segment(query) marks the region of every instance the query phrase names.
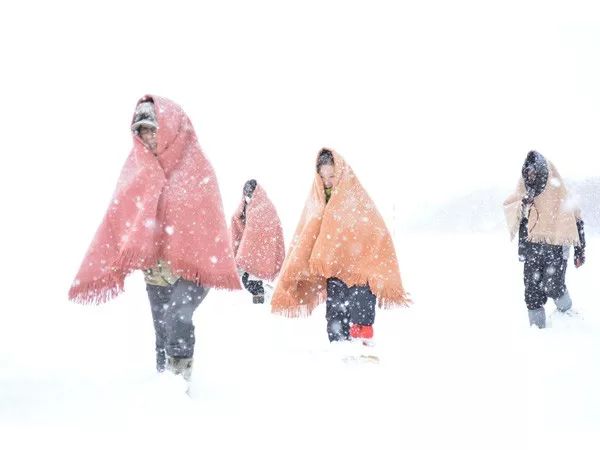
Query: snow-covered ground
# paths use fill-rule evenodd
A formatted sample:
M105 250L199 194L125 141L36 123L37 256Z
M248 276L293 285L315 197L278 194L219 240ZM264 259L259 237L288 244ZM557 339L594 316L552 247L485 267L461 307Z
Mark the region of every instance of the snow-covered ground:
M195 313L197 336L195 367L190 397L176 377L154 374L153 333L151 317L141 276L132 275L123 296L101 307L79 305L31 296L3 307L4 323L0 330L3 350L0 354L0 424L3 442L12 442L10 448L35 448L50 444L64 448L175 448L180 445L202 448L466 448L597 448L600 441L600 307L597 283L599 239L589 239L589 263L579 270L568 267L568 283L579 318L551 316L550 325L546 330L529 329L522 295L521 266L505 234L475 235L411 234L397 237L402 273L416 303L409 309L378 311L375 329L380 365L341 362L345 349L327 342L323 306L311 318L291 320L271 315L268 305L252 305L249 293L213 291ZM32 282L31 294L40 292Z
M109 1L32 0L0 4L2 199L0 261L3 283L0 304L0 449L118 449L191 448L490 449L600 449L600 240L590 227L586 266L566 272L578 318L552 317L546 330L529 330L523 297L522 268L502 226L501 203L486 192L506 196L514 187L527 150L537 149L554 162L565 179L581 182L599 175L600 121L600 18L597 2L586 0L507 0L493 3L478 0L370 1L325 0ZM197 328L196 362L190 397L175 378L154 373L153 327L142 278L137 273L128 280L125 294L101 307L69 304L66 292L108 203L123 162L131 147L130 122L136 100L147 92L167 97L183 106L218 177L227 219L239 203L244 180L257 177L277 207L289 243L314 173L313 159L322 145L336 148L352 166L393 232L404 280L416 303L409 309L378 312L375 329L380 365L355 365L340 362L345 349L327 344L323 307L308 319L291 320L271 315L267 305L252 305L248 293L212 291L194 315ZM600 193L587 199L597 219ZM476 229L497 230L488 234L465 233Z

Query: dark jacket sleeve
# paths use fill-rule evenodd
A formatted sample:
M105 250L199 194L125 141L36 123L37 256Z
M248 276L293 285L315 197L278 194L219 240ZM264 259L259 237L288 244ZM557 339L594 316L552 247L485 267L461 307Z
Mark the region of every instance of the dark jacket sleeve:
M577 219L577 227L579 236L580 244L579 246L575 246L575 256L574 254L575 260L580 259L582 263L585 262L585 247L586 243L585 242L584 223L582 219Z

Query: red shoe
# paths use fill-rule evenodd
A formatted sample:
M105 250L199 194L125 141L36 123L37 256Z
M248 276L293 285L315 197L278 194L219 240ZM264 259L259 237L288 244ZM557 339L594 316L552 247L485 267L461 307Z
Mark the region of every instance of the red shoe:
M358 324L351 324L349 332L350 332L350 334L351 338L355 339L359 339L362 327L362 326Z
M372 325L368 325L352 324L350 328L350 337L357 339L369 339L373 338L373 334L374 334Z
M371 325L363 325L362 328L360 337L364 339L372 339L374 334L373 326Z

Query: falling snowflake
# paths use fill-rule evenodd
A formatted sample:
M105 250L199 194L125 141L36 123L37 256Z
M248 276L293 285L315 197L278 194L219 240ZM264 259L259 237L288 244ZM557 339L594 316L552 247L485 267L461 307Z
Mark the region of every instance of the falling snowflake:
M165 228L165 232L169 235L173 235L174 231L174 227L170 225L167 225Z
M211 263L216 264L218 262L218 258L215 256L211 256L210 259Z

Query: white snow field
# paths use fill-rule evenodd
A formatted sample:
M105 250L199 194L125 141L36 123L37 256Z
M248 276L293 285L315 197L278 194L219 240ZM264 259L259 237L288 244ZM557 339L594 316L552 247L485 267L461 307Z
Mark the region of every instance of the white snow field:
M37 448L51 444L51 448L171 448L185 445L212 448L430 448L596 448L600 438L600 392L597 386L600 375L600 309L596 275L600 265L593 257L582 269L569 268L566 277L579 317L557 317L549 303L550 324L546 330L529 329L522 291L521 266L505 235L412 235L397 237L403 277L415 300L412 308L377 312L375 328L380 365L342 362L343 345L330 345L326 338L323 306L308 319L288 319L272 315L267 305L253 305L249 293L212 291L195 313L196 355L190 397L178 378L154 373L153 326L141 275L130 277L125 294L103 306L82 306L62 301L41 301L34 283L22 300L2 308L6 319L0 333L3 345L0 362L0 420L3 442L12 442L7 448ZM600 241L590 238L589 255L597 254ZM35 313L27 304L36 302Z
M144 0L91 2L25 0L0 4L0 150L2 165L0 343L0 449L332 449L595 449L600 449L600 194L594 192L600 173L600 16L596 0L414 1L282 0ZM146 92L167 97L180 104L191 119L201 145L217 174L227 220L239 203L244 180L257 178L277 207L289 244L314 175L314 159L321 146L333 147L343 155L374 200L394 236L404 283L414 300L412 308L377 312L375 336L380 365L342 363L347 348L327 343L323 306L307 319L292 320L270 315L269 305L253 305L248 293L212 291L195 313L197 344L190 396L176 377L155 374L153 325L142 278L138 272L127 280L125 294L100 307L68 303L67 291L106 208L131 145L130 123L136 102ZM554 163L565 180L587 185L588 263L576 271L571 262L566 276L578 317L556 317L549 303L547 330L529 329L523 295L522 267L504 229L501 201L515 187L525 154L535 148Z

